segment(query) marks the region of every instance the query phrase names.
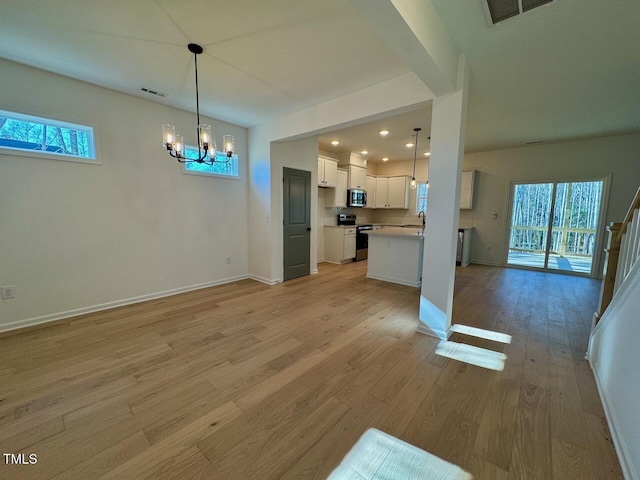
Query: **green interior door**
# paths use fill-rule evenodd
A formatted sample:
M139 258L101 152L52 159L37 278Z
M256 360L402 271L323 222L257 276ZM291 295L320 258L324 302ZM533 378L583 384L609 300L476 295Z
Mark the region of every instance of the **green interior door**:
M284 186L283 190L283 204L284 276L285 281L294 278L310 274L310 244L311 218L311 172L284 168L283 173Z

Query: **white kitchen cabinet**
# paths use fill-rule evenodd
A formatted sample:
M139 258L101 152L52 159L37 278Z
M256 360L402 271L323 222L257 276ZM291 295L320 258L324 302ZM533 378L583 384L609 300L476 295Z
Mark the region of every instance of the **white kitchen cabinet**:
M356 257L356 227L325 226L325 252L324 257L326 262L340 264L350 262Z
M388 208L388 177L376 177L376 189L375 208Z
M397 177L376 177L376 189L375 208L384 208L409 209L409 178L405 176Z
M337 160L332 159L327 157L319 156L318 159L318 186L323 187L330 187L335 188L337 184L337 178L338 164Z
M334 190L329 192L334 193L329 196L329 204L325 207L343 207L343 208L347 206L347 188L348 174L346 170L341 169L337 169L336 175L337 175L336 185Z
M348 181L349 189L366 189L367 176L365 167L354 165L349 165L349 177Z
M371 209L376 208L375 204L376 194L376 177L367 174L366 180L367 204L365 208L369 208Z
M460 199L460 209L473 209L473 194L474 184L475 170L471 171L463 171L462 174L461 190Z
M354 232L351 234L344 234L343 251L343 261L350 260L354 259L356 255L356 233Z
M409 178L405 176L401 177L389 177L388 188L388 208L409 209Z

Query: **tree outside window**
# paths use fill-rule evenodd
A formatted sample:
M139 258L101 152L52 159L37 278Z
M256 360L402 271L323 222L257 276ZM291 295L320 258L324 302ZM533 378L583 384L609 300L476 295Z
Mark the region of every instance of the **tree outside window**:
M428 186L428 182L419 182L416 189L416 214L422 211L426 213L427 208Z
M60 121L0 110L0 147L11 149L27 151L36 151L41 153L73 157L82 159L95 160L93 129L87 126L77 125Z

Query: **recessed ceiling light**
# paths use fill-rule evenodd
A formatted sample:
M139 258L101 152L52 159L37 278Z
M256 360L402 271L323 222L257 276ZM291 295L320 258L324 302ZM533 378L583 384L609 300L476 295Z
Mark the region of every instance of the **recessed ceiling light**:
M430 152L426 152L425 151L424 156L429 157L430 156Z
M408 148L414 147L414 143L407 143L404 145Z
M363 155L367 155L369 153L368 150L362 150L360 153Z
M335 146L339 145L341 143L337 140L333 140L332 142L331 140L331 144Z
M387 162L389 159L388 157L383 157L382 160L383 162Z
M381 136L386 136L390 133L389 130L383 130L379 131L379 133Z

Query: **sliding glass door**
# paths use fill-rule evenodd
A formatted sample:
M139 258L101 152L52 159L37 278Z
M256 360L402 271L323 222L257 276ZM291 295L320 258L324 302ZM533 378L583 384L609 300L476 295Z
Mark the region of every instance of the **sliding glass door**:
M524 184L520 183L513 184L511 219L507 265L587 274L591 274L603 187L603 180L589 182L557 182Z

